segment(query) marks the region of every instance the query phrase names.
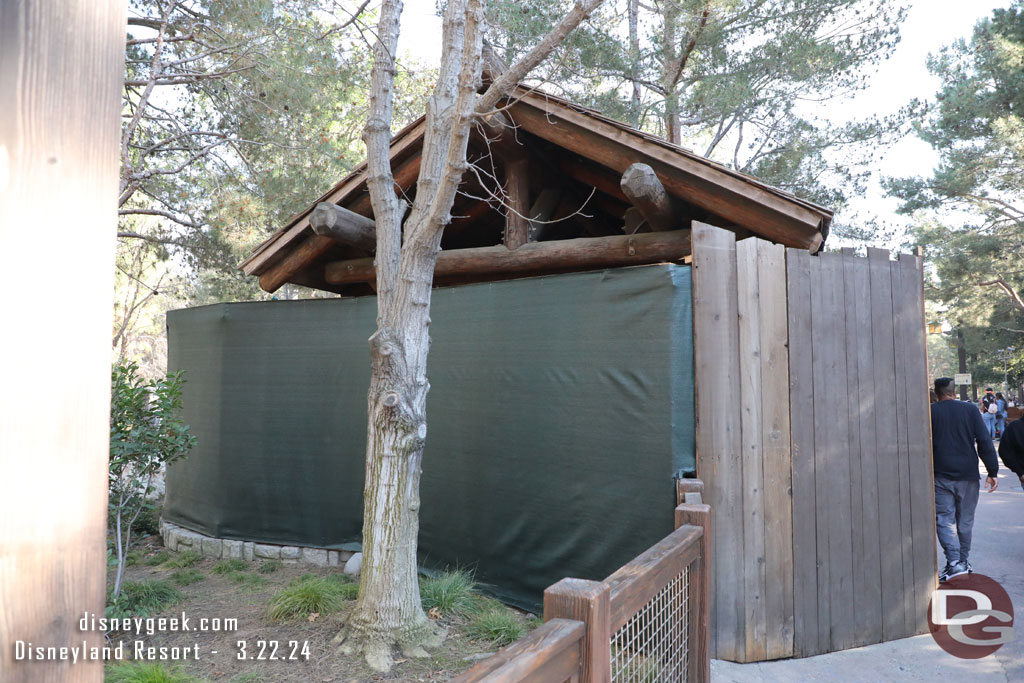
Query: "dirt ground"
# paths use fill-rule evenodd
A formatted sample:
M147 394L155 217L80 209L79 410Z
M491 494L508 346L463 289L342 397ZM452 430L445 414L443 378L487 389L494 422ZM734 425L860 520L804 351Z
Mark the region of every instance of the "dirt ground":
M164 631L149 635L124 635L114 638L113 644L124 641L125 659L131 659L137 647L175 648L162 653L158 650L148 654L170 666L180 665L187 672L210 681L337 683L373 681L446 681L472 666L477 660L465 658L497 650L492 643L473 641L462 633L464 623L456 619L438 619L449 631L444 644L427 659L399 659L389 674L374 673L361 660L338 655L330 641L338 632L354 602L338 613L297 621L278 623L267 620L263 613L270 598L292 580L305 574L326 575L339 572L340 568L321 568L304 565L284 565L276 572L260 575L254 562L244 574L246 580L210 572L215 560L205 559L195 566L206 578L189 586L176 586L184 596L183 600L154 617L187 617L190 631ZM126 580L169 579L175 569L139 565L126 568ZM237 631L198 632L200 619L237 619ZM163 549L159 537L149 537L140 547L149 554ZM302 654L304 644L308 644L308 659ZM245 659L238 641L245 642Z

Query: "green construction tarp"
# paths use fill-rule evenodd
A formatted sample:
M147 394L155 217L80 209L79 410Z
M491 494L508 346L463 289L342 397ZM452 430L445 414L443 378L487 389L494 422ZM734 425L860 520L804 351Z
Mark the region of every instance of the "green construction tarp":
M477 579L505 601L536 610L545 587L565 576L600 580L673 530L674 477L693 471L695 463L691 280L689 266L655 265L436 289L432 296L427 435L421 484L420 561L426 569L460 567L475 570ZM164 518L213 537L293 545L350 549L361 537L370 334L375 330L375 297L221 304L168 313L169 370L185 370L184 417L199 441L190 456L168 468Z

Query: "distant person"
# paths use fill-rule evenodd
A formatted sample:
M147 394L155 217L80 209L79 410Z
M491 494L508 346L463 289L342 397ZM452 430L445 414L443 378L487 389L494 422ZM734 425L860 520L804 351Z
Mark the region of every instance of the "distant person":
M990 439L995 439L995 417L998 411L995 397L991 388L987 388L981 400L980 408L985 426L989 434Z
M1007 413L1007 402L1001 392L996 392L995 397L996 395L997 412L995 418L995 435L998 440L1001 436L1005 428Z
M998 459L986 426L974 404L956 400L954 380L944 376L934 381L934 389L939 401L931 405L932 438L937 535L944 552L947 562L939 578L942 583L955 576L973 571L969 558L974 517L979 495L978 457L984 462L987 470L986 486L989 493L997 488Z
M1015 473L1024 488L1024 419L1019 419L1008 425L999 446L999 455L1006 467Z

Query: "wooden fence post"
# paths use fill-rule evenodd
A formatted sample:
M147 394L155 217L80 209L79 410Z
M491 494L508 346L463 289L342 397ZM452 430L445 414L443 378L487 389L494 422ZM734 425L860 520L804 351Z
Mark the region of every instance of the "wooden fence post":
M610 588L606 583L573 578L564 578L546 589L544 593L544 622L557 618L581 621L586 625L586 633L583 640L581 683L610 683L611 670L610 657Z
M691 643L688 662L688 673L687 680L702 683L710 682L710 575L712 570L710 554L711 514L709 504L682 504L675 509L675 525L677 529L687 524L700 527L704 530L700 542L700 559L691 565L689 576L689 590L688 638Z
M702 497L704 492L704 484L701 479L691 478L681 478L676 480L677 506L691 501L687 501L687 494L692 498L694 494Z

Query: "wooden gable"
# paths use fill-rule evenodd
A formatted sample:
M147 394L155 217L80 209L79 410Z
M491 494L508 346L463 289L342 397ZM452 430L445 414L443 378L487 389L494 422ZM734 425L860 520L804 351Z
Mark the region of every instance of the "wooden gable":
M468 157L475 167L466 172L443 239L434 283L439 285L623 265L682 260L690 251L688 227L693 220L714 224L744 235L757 235L777 243L817 251L827 235L832 212L595 112L553 96L519 87L501 113L480 125L471 138ZM370 294L374 280L372 211L363 164L265 242L240 266L245 273L258 276L261 288L271 292L288 282L348 295ZM415 195L425 123L422 117L395 135L390 147L396 191L412 200Z

